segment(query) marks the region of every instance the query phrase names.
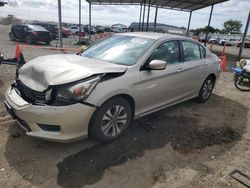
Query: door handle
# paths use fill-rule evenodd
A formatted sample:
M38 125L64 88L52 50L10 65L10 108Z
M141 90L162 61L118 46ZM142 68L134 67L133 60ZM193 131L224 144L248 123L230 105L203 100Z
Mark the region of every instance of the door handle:
M184 69L182 68L180 68L175 71L178 73L184 71Z
M203 66L207 66L209 64L207 62L203 62Z

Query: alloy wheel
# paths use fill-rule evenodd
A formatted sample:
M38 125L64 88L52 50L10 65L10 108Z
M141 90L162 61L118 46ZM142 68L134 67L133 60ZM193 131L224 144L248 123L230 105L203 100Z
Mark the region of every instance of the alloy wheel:
M209 79L207 79L207 80L203 86L202 91L202 95L204 99L208 99L212 92L213 88L213 81Z
M121 133L126 126L126 125L128 118L128 114L125 108L121 105L117 105L110 107L104 114L102 118L101 125L101 129L103 133L105 136L114 137Z

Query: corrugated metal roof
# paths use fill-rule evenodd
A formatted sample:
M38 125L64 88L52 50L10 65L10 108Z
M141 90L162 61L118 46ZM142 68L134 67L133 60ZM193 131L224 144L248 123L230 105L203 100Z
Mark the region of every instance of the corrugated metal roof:
M192 11L204 8L209 6L227 1L229 0L227 0L88 0L86 1L94 5L119 5L140 5L144 3L149 4L149 1L150 1L150 4L154 7L158 5L159 8L171 9L175 10L184 11Z

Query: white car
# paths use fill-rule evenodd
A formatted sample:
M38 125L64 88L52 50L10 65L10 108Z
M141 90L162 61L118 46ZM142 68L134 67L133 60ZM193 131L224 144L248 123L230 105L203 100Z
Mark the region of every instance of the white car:
M76 140L89 136L103 143L112 141L120 137L130 125L133 120L175 104L194 98L201 102L207 101L211 96L214 86L220 75L219 59L200 43L188 38L174 35L155 33L127 33L113 35L92 46L79 55L71 54L51 55L38 57L28 62L19 69L16 80L7 91L5 95L5 105L7 110L19 123L26 131L27 135L55 141L63 142Z
M79 27L75 26L73 26L69 27L69 28L72 34L78 34L79 32Z

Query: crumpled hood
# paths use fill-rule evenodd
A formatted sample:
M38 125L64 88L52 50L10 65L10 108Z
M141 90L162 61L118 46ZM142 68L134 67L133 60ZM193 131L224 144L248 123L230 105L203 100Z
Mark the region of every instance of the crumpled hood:
M86 58L78 55L73 55L65 54L63 55L55 55L41 56L34 59L30 61L21 67L18 72L19 76L18 78L28 87L34 90L39 91L43 91L49 87L47 86L59 85L68 83L80 80L91 76L96 74L107 73L121 73L127 71L127 66L119 65L98 60Z

